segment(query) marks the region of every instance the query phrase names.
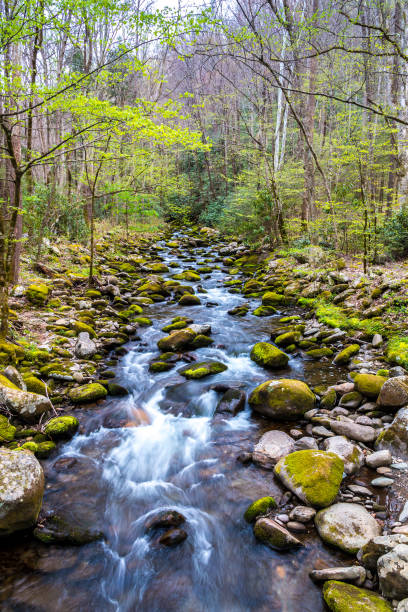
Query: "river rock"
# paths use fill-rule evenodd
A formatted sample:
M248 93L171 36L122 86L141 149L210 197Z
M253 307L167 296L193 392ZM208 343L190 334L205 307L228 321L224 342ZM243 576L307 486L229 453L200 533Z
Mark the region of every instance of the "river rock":
M364 453L358 446L352 443L344 436L335 436L324 441L324 446L325 450L336 454L343 460L345 473L349 475L357 473L364 463Z
M315 396L306 384L301 381L293 379L278 379L264 382L253 390L249 398L249 403L252 409L264 416L279 420L282 419L296 420L314 407L316 400Z
M90 337L88 332L80 332L75 346L74 351L77 358L84 359L89 359L94 356L97 352L97 348L96 344Z
M253 461L258 464L267 469L273 469L277 462L283 457L294 451L295 442L289 435L284 432L276 430L271 430L264 434L256 445L253 452L252 457Z
M292 520L297 521L302 523L306 523L312 520L316 513L315 509L308 506L296 506L290 513L289 518Z
M227 366L221 362L208 360L210 361L201 362L187 365L179 369L178 372L188 379L200 379L207 376L214 374L220 373L227 370Z
M351 359L354 356L359 352L360 348L359 344L353 344L347 346L335 355L333 362L338 365L346 365Z
M33 533L36 538L45 544L76 545L81 545L89 543L102 538L102 533L94 528L90 528L84 525L73 516L64 516L52 510L45 512L41 521Z
M245 408L246 396L245 392L239 389L230 388L226 390L216 407L216 413L227 414L231 414L234 416Z
M92 402L105 398L107 395L107 390L101 384L97 383L91 383L71 389L68 394L72 402L78 404Z
M368 542L358 551L357 556L358 561L365 567L371 570L375 570L377 566L377 562L379 558L388 553L401 544L408 545L408 536L401 534L392 534L375 537Z
M244 515L245 520L249 523L253 522L261 516L266 514L278 506L274 498L269 496L270 497L264 497L257 500L250 504L246 511Z
M3 370L2 374L16 386L21 390L26 391L27 389L26 385L21 375L17 369L13 366L9 365Z
M333 502L339 490L344 468L342 459L337 454L316 450L305 450L294 452L281 459L275 467L275 473L285 486L306 504L316 507L325 507Z
M399 408L408 404L408 376L400 376L396 377L393 377L387 380L382 387L377 400L378 406L384 407Z
M260 342L255 344L251 351L250 356L253 361L265 368L276 369L282 368L287 366L289 359L288 355L272 344L265 342Z
M296 538L284 527L272 519L266 518L261 518L256 521L254 528L254 533L255 537L271 548L277 550L287 550L301 545L301 542Z
M355 566L326 568L318 570L312 570L309 574L312 580L317 581L335 580L348 581L356 581L359 585L363 584L366 577L366 572L363 567L354 565Z
M184 541L187 537L187 532L184 530L179 528L175 528L167 531L159 537L158 543L165 546L175 546L179 544Z
M23 391L16 387L14 388L2 385L0 385L0 403L2 404L9 410L21 417L24 421L31 422L35 420L40 415L51 410L52 406L50 400L45 396L34 393Z
M387 601L376 593L367 589L362 588L343 582L330 580L325 583L323 587L323 594L324 600L332 612L392 612L393 608Z
M380 467L387 466L391 465L392 461L392 456L389 450L381 450L383 451L378 451L371 454L366 457L365 461L368 466L374 469Z
M303 436L302 438L298 439L295 443L295 449L293 449L297 451L300 450L318 450L318 446L316 441L314 437L308 436Z
M320 536L325 542L338 547L346 552L354 554L372 539L380 535L381 529L374 517L361 505L349 503L337 503L327 508L319 511L315 518L315 524Z
M159 348L163 353L168 352L179 352L189 348L197 334L189 328L186 328L181 330L177 330L173 332L169 335L165 337L160 339L157 343Z
M41 465L31 452L23 450L16 451L0 449L0 536L10 534L15 531L32 527L36 522L41 508L44 489L44 475Z
M350 421L344 421L330 420L330 427L333 432L337 434L345 436L350 439L367 443L372 441L376 439L377 435L376 431L373 427L369 426L360 425Z
M402 599L408 597L408 544L400 544L378 559L377 567L380 589L383 594L387 597L395 599Z
M408 460L408 407L404 407L398 411L392 423L388 428L383 430L378 437L375 443L375 448L378 450L389 450L393 456Z
M377 399L383 386L388 380L384 377L371 374L365 374L361 373L356 375L354 379L354 383L356 388L358 392L370 399Z

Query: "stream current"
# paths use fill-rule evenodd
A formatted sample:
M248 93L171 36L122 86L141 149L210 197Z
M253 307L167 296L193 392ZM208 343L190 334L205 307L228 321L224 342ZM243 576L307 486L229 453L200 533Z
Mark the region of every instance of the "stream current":
M319 363L292 356L286 369L271 373L257 366L248 356L254 343L268 340L280 317L294 312L282 312L270 317L233 317L227 311L248 301L240 294L229 293L224 284L226 273L217 268L202 277L201 306L181 307L177 304L157 303L143 309L154 325L140 330L140 339L127 344L128 352L117 364L117 381L130 389L126 398L116 398L74 411L81 423L81 433L58 449L58 454L43 462L46 480L44 509L57 509L64 517L84 527L101 531L103 539L81 546L47 546L25 535L0 547L0 608L5 611L44 612L56 611L225 612L317 612L325 610L320 590L307 576L317 560L337 565L345 562L345 556L325 546L313 532L301 537L305 546L287 553L276 552L257 542L242 515L249 504L264 495L274 495L278 501L284 492L271 472L251 464L244 467L236 458L242 451L250 451L265 431L276 428L288 431L297 424L280 424L252 415L249 407L234 417L214 413L221 394L210 388L215 383L225 383L249 391L268 378L298 378L311 385L337 382L340 372L329 363ZM195 323L210 323L214 345L194 351L197 360L216 359L229 367L225 372L197 381L188 381L176 372L181 362L170 372L151 374L148 363L158 354L156 341L164 335L161 328L177 315L192 317ZM157 545L157 537L146 533L145 522L160 510L173 509L185 515L187 539L173 548ZM172 266L166 278L181 271L214 262L214 248L196 248L193 262L190 254L182 250L177 254L166 246L159 255ZM136 427L130 425L136 408L145 412L150 422ZM259 301L251 300L252 310Z

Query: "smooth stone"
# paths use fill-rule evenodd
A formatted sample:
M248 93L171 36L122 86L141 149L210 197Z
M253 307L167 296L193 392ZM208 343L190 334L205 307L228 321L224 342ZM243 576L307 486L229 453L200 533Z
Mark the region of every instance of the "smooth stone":
M400 544L392 550L379 558L377 564L377 568L379 580L379 584L382 594L389 598L394 598L399 600L408 597L408 545L404 544Z
M374 441L377 437L377 434L374 428L369 426L359 425L352 422L342 421L331 421L330 424L332 431L339 435L344 435L349 438L358 441L365 442L365 443Z
M178 528L174 528L165 532L158 540L159 544L166 546L175 546L184 541L187 537L187 533L182 529Z
M383 450L381 451L377 451L371 454L366 456L365 463L370 467L375 469L376 468L384 466L389 466L392 462L392 458L390 450Z
M376 537L371 540L360 549L357 554L357 559L362 565L368 569L375 570L377 566L377 562L380 557L394 549L394 548L400 544L408 544L408 536L403 534L392 534L390 535L384 535Z
M399 521L403 522L407 520L408 518L408 501L406 501L402 510L400 513L399 517Z
M382 407L400 408L408 404L408 376L399 376L390 378L386 381L382 387L377 400L377 404Z
M365 487L360 485L351 484L347 486L349 490L358 495L367 496L369 497L373 495L373 494L369 489Z
M277 430L271 430L264 434L256 445L252 454L253 461L258 464L267 469L273 469L279 459L289 454L294 451L294 441L287 433Z
M338 547L346 552L354 554L372 539L380 535L381 530L379 525L376 521L363 506L351 503L337 503L317 512L315 519L315 524L321 538L328 543Z
M317 450L318 446L316 441L313 437L309 436L304 436L295 442L295 450Z
M306 530L306 528L304 524L297 521L289 521L286 525L287 528L292 531L299 532L305 532Z
M364 461L364 454L358 446L352 443L344 436L334 436L331 438L324 441L324 446L325 450L335 453L343 460L345 473L349 475L357 473L362 466Z
M377 487L387 487L393 484L394 480L390 478L384 477L380 477L376 478L371 481L371 485Z
M388 602L374 591L359 587L340 581L332 581L324 582L323 591L323 596L326 603L332 612L392 612L393 608ZM364 584L373 586L372 582L366 581Z
M284 527L280 525L274 520L267 518L261 518L256 521L254 528L254 535L258 539L271 548L275 550L287 550L301 545L301 542L296 538Z
M337 580L346 581L356 581L358 585L362 585L366 577L366 570L361 566L355 566L341 567L335 567L316 570L312 570L309 574L310 578L315 581Z
M290 513L289 518L292 520L303 523L306 523L310 521L314 518L316 514L316 510L314 508L307 506L296 506Z
M400 525L393 527L392 532L394 534L398 534L406 536L408 536L408 525Z

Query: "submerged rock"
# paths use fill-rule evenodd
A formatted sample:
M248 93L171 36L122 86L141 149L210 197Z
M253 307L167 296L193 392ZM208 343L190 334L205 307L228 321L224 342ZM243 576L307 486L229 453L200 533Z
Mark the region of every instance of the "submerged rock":
M316 400L315 396L310 389L304 382L293 379L278 379L264 382L253 390L249 398L249 403L252 409L264 416L276 419L287 419L294 420L302 416L309 410L314 408Z
M346 552L354 554L372 539L380 535L381 531L379 524L373 516L361 505L350 503L337 503L318 512L315 518L315 524L320 536L324 541L341 549Z
M57 544L82 545L99 539L103 536L101 532L92 528L85 527L75 519L67 518L53 511L46 512L44 518L34 531L34 536L39 540L45 544Z
M278 550L287 550L301 545L301 542L296 538L285 528L272 519L266 518L259 518L256 522L254 528L254 534L256 538L273 549Z
M325 507L333 502L338 492L342 479L344 466L341 458L337 454L316 450L304 450L294 452L281 459L275 467L275 473L287 488L306 504L318 507Z
M251 351L250 356L253 361L266 368L276 369L286 367L290 358L282 351L272 344L265 342L260 342L255 344Z
M0 449L0 536L10 534L15 531L32 527L36 522L41 508L44 489L44 475L40 463L30 451L23 450L15 451Z
M175 528L167 531L159 537L158 543L165 546L175 546L179 544L185 540L189 536L185 530L179 528Z
M376 593L372 591L342 582L330 580L323 585L323 597L330 610L334 612L392 612L393 608L387 601Z
M286 433L278 430L271 430L264 434L256 445L252 454L253 461L258 464L267 469L273 469L277 462L283 457L293 452L295 443L293 439Z

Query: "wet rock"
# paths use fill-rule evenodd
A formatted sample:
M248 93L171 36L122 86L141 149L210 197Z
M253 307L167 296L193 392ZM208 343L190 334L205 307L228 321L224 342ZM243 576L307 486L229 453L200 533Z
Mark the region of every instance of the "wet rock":
M351 443L345 436L335 436L324 441L324 446L325 450L336 454L343 460L345 473L349 475L357 473L364 463L364 454L360 448L356 445Z
M16 386L20 389L24 391L26 391L27 390L26 385L21 375L18 371L14 366L9 365L3 370L2 374Z
M252 457L253 461L258 464L267 469L273 469L277 462L283 457L294 451L294 440L284 432L276 430L271 430L264 434L256 445L253 452Z
M4 385L0 385L0 403L2 404L9 410L21 417L24 421L31 422L33 421L42 414L51 410L52 406L49 399L41 395L29 392L26 392L16 388L9 387Z
M200 305L201 301L198 296L191 294L186 293L180 298L179 302L178 302L180 306L193 306Z
M380 535L381 530L379 524L363 506L351 503L337 503L318 512L315 518L315 524L320 536L325 542L338 547L346 552L354 554L372 539Z
M307 531L307 530L304 524L300 522L291 520L286 523L286 527L291 531L294 531L299 533L303 533Z
M227 366L221 362L213 361L208 361L204 362L201 362L188 365L178 370L178 372L188 379L200 379L207 376L223 372L223 371L227 370Z
M377 400L378 406L384 407L399 408L408 404L408 376L400 376L396 377L393 377L387 380L382 387Z
M316 400L315 396L306 384L301 381L292 379L280 379L266 381L254 389L249 398L249 403L252 409L264 416L276 419L297 419L313 408Z
M313 519L316 513L315 509L308 506L296 506L290 513L289 517L292 520L303 523L307 523Z
M334 357L333 362L338 365L344 365L348 364L352 357L356 355L360 350L360 346L357 344L353 344L347 346L342 350Z
M50 438L55 439L68 439L72 437L76 432L79 426L79 423L76 417L67 415L64 416L56 417L50 420L46 425L44 431Z
M90 337L88 332L80 332L74 350L76 357L83 359L89 359L94 356L97 352L97 348L96 344Z
M310 578L315 581L337 580L351 582L356 581L358 585L362 585L366 577L366 571L362 566L355 566L341 567L335 567L316 570L312 570L309 574Z
M44 475L41 465L31 452L23 450L15 451L0 449L0 536L8 535L16 531L32 527L36 522L41 508L44 489Z
M295 444L294 450L296 451L301 450L311 450L318 449L318 446L316 441L313 437L305 436L296 441Z
M36 538L45 544L55 544L82 545L102 538L102 533L92 528L85 527L74 519L65 517L53 511L47 511L41 521L33 532Z
M146 521L144 525L146 532L154 529L163 528L178 527L186 521L186 518L179 512L175 510L165 510L153 513Z
M347 408L352 410L358 408L363 400L363 396L359 393L355 391L342 395L339 404L339 406Z
M380 589L383 595L390 598L401 599L408 597L408 544L400 544L389 552L382 556L378 560L377 567Z
M394 480L390 478L384 477L380 477L376 478L371 481L371 485L375 487L387 487L393 484Z
M368 569L375 570L377 566L377 562L379 558L391 551L400 544L408 545L408 536L401 534L388 535L378 536L372 539L363 546L357 553L357 558L362 565Z
M251 351L250 356L253 361L265 368L276 369L282 368L287 366L289 358L285 353L272 344L265 342L260 342L255 344Z
M382 334L375 333L372 339L372 344L373 348L377 348L383 344L383 337L380 335Z
M158 541L159 545L169 546L167 547L175 546L179 544L184 541L187 537L187 532L182 529L175 528L167 531L162 535L160 537Z
M263 497L253 502L247 509L244 515L245 520L249 523L251 523L258 519L261 516L266 514L272 510L277 507L277 503L273 497Z
M384 377L371 374L365 374L361 373L356 375L354 379L354 383L358 392L370 399L377 399L383 386L388 380Z
M193 324L189 326L190 331L191 330L198 335L203 335L207 336L212 333L211 332L211 325L209 324Z
M361 425L355 423L350 421L337 421L332 420L330 423L330 427L333 432L339 435L345 436L350 439L367 443L375 440L377 436L377 432L373 427Z
M343 474L343 462L338 455L323 451L305 450L292 453L281 459L275 467L274 472L287 488L306 504L317 507L325 507L332 503L338 493Z
M329 580L323 585L323 594L324 600L331 611L336 612L392 612L393 608L387 601L376 593L372 591L355 586L344 582Z
M224 394L217 405L216 409L216 413L227 414L231 414L234 416L245 408L246 396L245 392L238 389L229 388Z
M173 332L169 335L159 340L157 344L159 348L162 352L178 352L187 349L191 344L197 334L192 329L186 328L182 330L177 330Z
M90 383L82 386L71 389L68 395L72 402L78 404L92 402L96 401L100 399L104 399L107 395L107 390L101 384L97 383Z
M301 545L301 542L290 533L287 529L272 519L266 518L261 518L256 521L254 528L254 534L256 538L274 550L287 550Z
M403 407L398 411L391 425L380 433L375 443L375 448L378 450L389 450L393 456L399 457L403 459L408 459L408 408Z

